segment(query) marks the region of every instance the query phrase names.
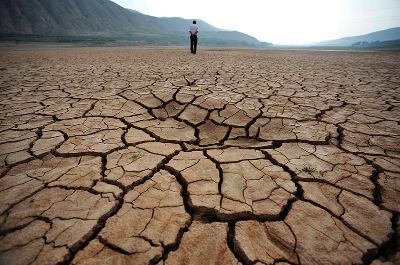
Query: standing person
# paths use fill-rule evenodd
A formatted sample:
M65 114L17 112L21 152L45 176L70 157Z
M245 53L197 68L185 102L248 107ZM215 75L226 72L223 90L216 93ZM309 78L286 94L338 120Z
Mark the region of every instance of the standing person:
M190 37L190 46L191 52L192 54L196 54L197 46L197 39L198 27L195 20L193 20L193 24L191 25L189 29Z

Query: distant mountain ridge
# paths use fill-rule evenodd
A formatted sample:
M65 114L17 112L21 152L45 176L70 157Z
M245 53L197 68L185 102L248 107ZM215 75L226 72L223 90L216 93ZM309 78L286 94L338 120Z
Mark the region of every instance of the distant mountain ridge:
M0 0L0 34L4 36L16 35L55 36L98 36L95 38L122 38L127 41L134 41L141 44L178 45L187 43L187 33L191 20L180 18L155 17L143 14L137 11L126 9L109 0ZM259 41L255 38L241 32L221 30L199 19L198 23L202 44L221 46L248 46L253 47L270 45Z
M349 46L353 45L357 43L361 43L368 42L366 43L375 42L380 42L391 41L400 39L400 27L395 27L397 28L392 28L384 30L378 31L363 35L347 37L334 40L324 41L317 44L319 46Z
M128 9L132 14L140 15L142 19L151 24L156 26L161 29L165 32L179 32L186 31L193 20L176 17L157 17L143 14L135 10ZM195 19L197 24L202 31L223 31L199 19Z

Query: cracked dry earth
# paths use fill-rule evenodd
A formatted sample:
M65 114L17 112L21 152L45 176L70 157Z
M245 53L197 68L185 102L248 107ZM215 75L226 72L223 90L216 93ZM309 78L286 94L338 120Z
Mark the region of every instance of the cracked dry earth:
M0 175L0 264L166 264L277 264L400 264L399 236L400 182L400 53L374 53L238 50L204 50L195 57L180 49L156 49L82 48L70 49L1 51L0 74Z

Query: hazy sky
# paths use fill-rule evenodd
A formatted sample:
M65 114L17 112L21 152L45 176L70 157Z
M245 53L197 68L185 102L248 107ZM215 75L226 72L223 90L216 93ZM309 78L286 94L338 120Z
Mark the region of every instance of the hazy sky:
M181 17L191 19L195 18L204 20L214 26L224 29L234 29L251 35L262 41L266 41L278 44L302 44L338 38L348 36L359 35L379 30L400 26L400 0L245 0L200 0L196 1L172 0L111 0L124 7L130 8L151 16Z

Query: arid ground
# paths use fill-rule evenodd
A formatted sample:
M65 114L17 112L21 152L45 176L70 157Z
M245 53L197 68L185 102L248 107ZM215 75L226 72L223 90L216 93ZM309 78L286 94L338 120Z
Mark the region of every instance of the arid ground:
M183 49L62 48L23 50L3 49L0 53L0 177L0 264L119 264L216 264L220 265L239 264L400 264L399 236L400 188L400 53L382 52L279 51L269 50L200 50L196 56Z

